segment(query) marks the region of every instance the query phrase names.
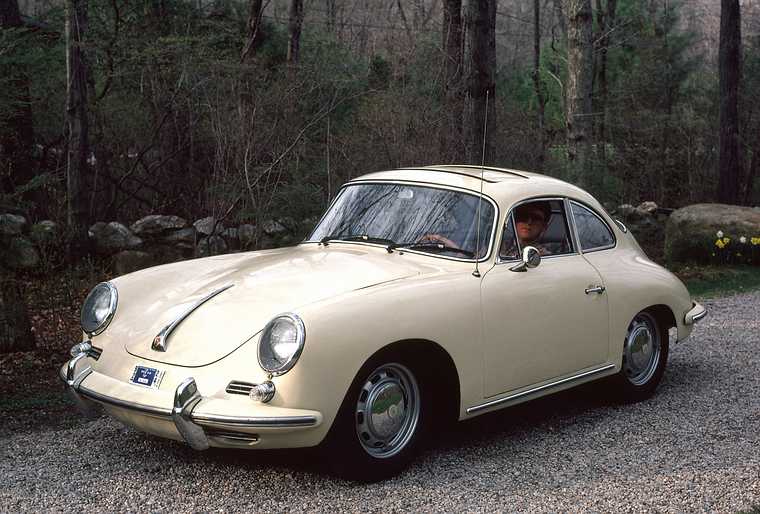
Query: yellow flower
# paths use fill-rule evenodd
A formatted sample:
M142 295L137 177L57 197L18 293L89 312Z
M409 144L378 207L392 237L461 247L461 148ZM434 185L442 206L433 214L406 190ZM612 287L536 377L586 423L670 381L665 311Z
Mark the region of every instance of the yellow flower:
M721 249L725 247L726 245L723 240L724 239L717 239L714 245Z
M754 245L760 245L760 237L752 237L751 240L751 244Z
M724 243L727 244L732 240L728 237L724 237L723 240Z

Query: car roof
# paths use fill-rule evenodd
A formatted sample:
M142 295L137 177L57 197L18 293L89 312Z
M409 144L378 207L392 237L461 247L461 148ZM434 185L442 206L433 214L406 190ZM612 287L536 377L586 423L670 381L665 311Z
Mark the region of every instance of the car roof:
M598 202L589 194L576 186L558 179L537 173L498 167L467 165L434 165L430 166L404 168L370 173L356 178L349 182L378 181L396 181L415 182L464 188L476 192L481 191L501 204L510 203L524 198L542 196L570 196L599 207Z

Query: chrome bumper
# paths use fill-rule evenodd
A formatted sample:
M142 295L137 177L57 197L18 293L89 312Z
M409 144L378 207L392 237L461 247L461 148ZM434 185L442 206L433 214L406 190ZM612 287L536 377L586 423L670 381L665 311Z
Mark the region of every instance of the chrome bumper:
M67 385L67 390L81 413L87 417L97 417L100 413L100 405L108 405L151 416L170 420L184 441L195 450L204 450L209 448L209 441L204 428L223 429L234 432L235 428L248 429L295 428L305 428L314 427L320 424L320 419L315 416L242 417L194 413L194 410L204 398L199 393L194 378L188 377L179 384L175 391L172 409L140 404L104 395L81 385L93 371L90 365L76 373L77 364L88 355L80 354L70 360L60 371L60 377Z
M684 325L692 325L700 320L706 316L707 310L703 306L696 302L692 302L693 306L684 316Z

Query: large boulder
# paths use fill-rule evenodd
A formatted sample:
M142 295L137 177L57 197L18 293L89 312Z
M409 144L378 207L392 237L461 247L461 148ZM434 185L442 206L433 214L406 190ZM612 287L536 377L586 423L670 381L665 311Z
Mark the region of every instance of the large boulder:
M0 214L0 236L14 236L22 234L27 224L27 220L23 216L11 214Z
M54 222L50 220L43 220L31 226L29 235L34 242L39 245L43 245L51 243L58 237L58 225Z
M238 237L240 242L241 248L246 249L252 248L255 242L256 238L256 229L254 225L250 224L243 224L238 227Z
M3 261L4 265L11 269L18 270L26 270L31 271L36 269L40 263L40 256L33 243L24 237L18 236L11 239L5 248Z
M95 241L96 251L101 254L109 255L123 250L136 248L142 244L142 240L134 235L127 227L116 221L105 224L97 223L88 229Z
M199 241L197 251L199 256L207 256L223 254L227 252L228 246L225 240L221 236L213 235Z
M155 265L156 263L152 255L146 252L131 250L125 250L113 255L112 259L114 271L118 275L123 275L129 273Z
M161 239L163 242L177 245L177 247L185 249L192 249L195 247L197 236L197 232L194 226L189 227L171 231L164 234Z
M198 233L204 236L208 236L212 235L212 232L218 235L222 233L225 229L222 223L217 221L215 217L210 216L198 220L195 222L193 224Z
M760 208L718 204L696 204L676 210L672 213L666 225L665 248L665 258L670 261L710 261L716 250L716 242L719 232L722 237L729 238L729 244L736 244L743 236L749 240L754 237L760 237Z
M141 237L150 237L159 236L165 233L165 232L184 228L188 226L186 220L180 217L171 215L149 215L144 217L132 224L131 229L133 233Z

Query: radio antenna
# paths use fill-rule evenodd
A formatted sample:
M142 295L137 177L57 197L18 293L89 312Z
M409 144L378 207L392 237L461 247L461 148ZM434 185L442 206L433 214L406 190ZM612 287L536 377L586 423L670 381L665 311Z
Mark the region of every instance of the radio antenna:
M481 211L484 175L484 166L486 146L487 127L489 98L489 91L487 88L486 92L484 121L483 128L481 167L480 195L478 201L478 205L476 221L477 226L476 237L476 254L475 269L472 275L476 277L480 277L479 268L480 240Z

